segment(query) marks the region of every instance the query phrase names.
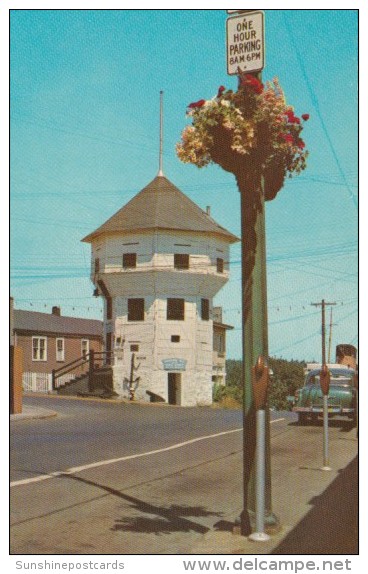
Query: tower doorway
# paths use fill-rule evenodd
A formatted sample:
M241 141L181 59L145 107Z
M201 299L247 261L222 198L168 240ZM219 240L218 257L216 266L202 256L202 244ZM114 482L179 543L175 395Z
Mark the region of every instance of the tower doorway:
M168 372L168 403L174 405L181 405L181 373L174 373Z

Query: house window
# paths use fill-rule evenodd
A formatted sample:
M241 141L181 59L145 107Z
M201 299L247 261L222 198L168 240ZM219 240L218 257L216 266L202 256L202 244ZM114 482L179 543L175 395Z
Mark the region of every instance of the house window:
M95 258L94 265L94 273L97 274L99 273L100 269L100 262L99 258Z
M172 335L171 338L171 342L178 343L180 342L180 336L178 335Z
M217 268L217 272L219 273L223 273L224 271L224 260L221 258L217 258L217 263L216 261Z
M137 344L131 344L130 347L130 351L133 352L138 352L139 350L139 345Z
M209 299L201 299L201 319L207 321L209 320Z
M185 318L185 300L176 298L168 298L167 301L167 320L179 320L183 321Z
M128 299L128 321L144 321L144 299L140 298L136 298L132 299Z
M64 361L65 359L65 354L64 339L62 338L57 338L56 341L56 361Z
M82 358L83 356L85 359L89 352L89 340L87 339L82 339L81 342L81 350Z
M135 268L137 264L137 254L135 253L126 253L124 254L123 255L123 267L124 269L131 268Z
M47 361L47 338L45 337L32 337L32 360L35 361Z
M189 269L189 254L174 254L174 268L177 269Z

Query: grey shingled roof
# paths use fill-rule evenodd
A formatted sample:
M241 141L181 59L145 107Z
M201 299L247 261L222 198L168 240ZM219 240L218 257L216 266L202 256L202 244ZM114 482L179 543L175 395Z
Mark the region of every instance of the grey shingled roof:
M161 229L210 233L220 235L231 243L239 241L237 237L218 224L184 194L164 176L156 176L153 180L116 213L97 229L85 237L82 241L90 242L101 234L119 232L130 232L151 229Z
M77 335L95 337L102 337L103 333L103 322L96 320L79 318L62 316L38 312L22 310L14 310L14 331L19 332L48 333L64 335Z

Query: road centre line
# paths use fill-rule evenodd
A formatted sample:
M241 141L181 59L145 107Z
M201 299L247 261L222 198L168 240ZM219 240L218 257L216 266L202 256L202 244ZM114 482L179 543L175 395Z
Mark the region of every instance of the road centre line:
M199 437L163 448L150 451L107 460L100 461L80 466L70 468L63 471L56 471L49 474L40 475L35 477L14 481L10 483L10 487L20 486L43 481L65 475L75 474L82 471L109 465L125 461L153 455L177 449L198 442L242 431L243 427L236 429ZM284 418L280 418L269 421L273 423L285 420Z

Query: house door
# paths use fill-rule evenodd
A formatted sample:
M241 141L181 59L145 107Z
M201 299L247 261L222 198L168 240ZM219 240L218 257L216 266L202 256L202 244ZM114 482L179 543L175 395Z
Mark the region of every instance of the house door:
M174 405L181 405L181 373L168 373L168 403Z

